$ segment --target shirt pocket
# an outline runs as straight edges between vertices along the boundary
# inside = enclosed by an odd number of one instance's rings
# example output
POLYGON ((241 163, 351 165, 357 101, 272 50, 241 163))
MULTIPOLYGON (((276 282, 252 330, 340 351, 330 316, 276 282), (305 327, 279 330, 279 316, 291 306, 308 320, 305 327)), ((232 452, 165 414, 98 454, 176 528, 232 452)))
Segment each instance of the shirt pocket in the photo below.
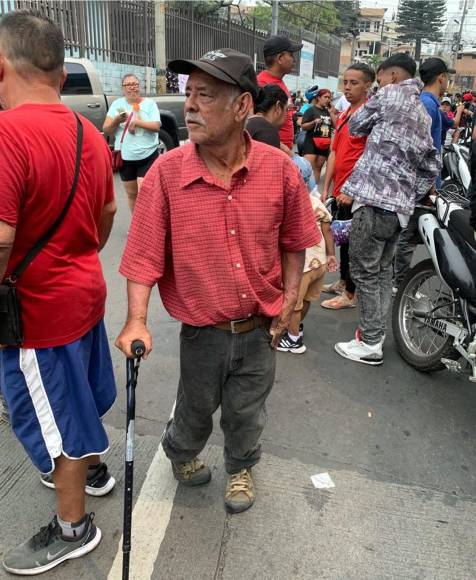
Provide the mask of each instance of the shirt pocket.
POLYGON ((257 231, 255 234, 255 247, 256 259, 259 273, 263 275, 269 274, 280 263, 279 240, 279 228, 272 228, 267 231, 257 231))

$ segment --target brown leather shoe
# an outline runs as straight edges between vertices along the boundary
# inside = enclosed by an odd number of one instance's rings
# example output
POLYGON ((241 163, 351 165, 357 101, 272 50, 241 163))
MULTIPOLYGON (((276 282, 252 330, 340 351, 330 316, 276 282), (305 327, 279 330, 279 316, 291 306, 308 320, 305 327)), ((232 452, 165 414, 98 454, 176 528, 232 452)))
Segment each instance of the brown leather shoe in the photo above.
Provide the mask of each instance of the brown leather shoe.
POLYGON ((251 468, 244 468, 238 473, 230 475, 225 494, 225 509, 230 513, 239 513, 248 509, 253 505, 255 498, 254 491, 254 487, 251 475, 251 468))
POLYGON ((199 486, 208 483, 211 479, 211 473, 209 467, 205 465, 202 461, 196 457, 189 461, 182 463, 171 462, 174 476, 181 484, 188 486, 199 486))

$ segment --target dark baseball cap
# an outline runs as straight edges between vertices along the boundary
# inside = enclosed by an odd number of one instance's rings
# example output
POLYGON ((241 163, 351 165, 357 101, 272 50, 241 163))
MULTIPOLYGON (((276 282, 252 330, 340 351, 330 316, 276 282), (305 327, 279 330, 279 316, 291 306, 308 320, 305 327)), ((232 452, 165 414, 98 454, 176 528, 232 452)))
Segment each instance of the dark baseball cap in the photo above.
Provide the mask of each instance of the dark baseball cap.
POLYGON ((419 74, 421 79, 424 83, 429 81, 435 77, 439 75, 444 73, 453 74, 456 72, 454 69, 450 69, 442 59, 437 57, 427 58, 420 66, 419 69, 419 74))
POLYGON ((180 59, 171 61, 167 66, 171 71, 180 74, 190 74, 193 70, 198 69, 226 83, 238 86, 244 92, 249 92, 255 97, 258 91, 256 74, 250 57, 233 49, 227 48, 222 48, 207 52, 200 59, 196 60, 180 59))
POLYGON ((265 41, 263 48, 263 53, 265 57, 275 55, 286 51, 291 53, 299 51, 303 48, 303 44, 298 44, 291 41, 288 37, 283 35, 277 36, 272 36, 265 41))

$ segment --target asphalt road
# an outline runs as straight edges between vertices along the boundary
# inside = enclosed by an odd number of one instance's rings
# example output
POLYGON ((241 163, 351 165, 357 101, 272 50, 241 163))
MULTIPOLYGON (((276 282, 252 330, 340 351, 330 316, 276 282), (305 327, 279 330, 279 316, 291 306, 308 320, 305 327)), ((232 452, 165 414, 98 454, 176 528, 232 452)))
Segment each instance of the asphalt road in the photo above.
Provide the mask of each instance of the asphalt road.
MULTIPOLYGON (((476 389, 465 377, 443 372, 431 375, 420 374, 406 365, 396 353, 390 332, 385 347, 385 363, 380 367, 369 367, 343 360, 333 350, 334 342, 352 337, 356 325, 357 311, 332 312, 315 305, 306 322, 305 339, 308 349, 304 355, 279 353, 277 381, 268 403, 269 420, 263 436, 264 460, 253 470, 258 498, 252 510, 236 516, 226 515, 222 507, 225 478, 222 457, 222 437, 217 422, 204 457, 212 467, 213 481, 201 489, 182 489, 176 486, 159 445, 161 433, 173 407, 178 376, 178 324, 165 313, 156 292, 151 304, 150 327, 154 336, 154 352, 140 368, 137 406, 134 528, 131 578, 172 580, 311 579, 384 579, 389 578, 455 580, 476 578, 474 543, 476 528, 476 453, 476 389), (310 476, 327 472, 336 487, 316 490, 310 476)), ((105 419, 112 445, 106 460, 118 483, 110 497, 88 499, 88 508, 94 512, 105 539, 92 555, 64 564, 45 577, 60 579, 120 579, 125 409, 125 360, 113 347, 119 394, 117 404, 105 419)), ((37 475, 6 425, 1 423, 0 484, 0 553, 23 540, 48 522, 54 512, 54 494, 39 483, 37 475)), ((117 180, 119 211, 110 242, 101 256, 109 286, 107 324, 112 343, 126 317, 125 282, 117 272, 129 218, 121 186, 117 180)))

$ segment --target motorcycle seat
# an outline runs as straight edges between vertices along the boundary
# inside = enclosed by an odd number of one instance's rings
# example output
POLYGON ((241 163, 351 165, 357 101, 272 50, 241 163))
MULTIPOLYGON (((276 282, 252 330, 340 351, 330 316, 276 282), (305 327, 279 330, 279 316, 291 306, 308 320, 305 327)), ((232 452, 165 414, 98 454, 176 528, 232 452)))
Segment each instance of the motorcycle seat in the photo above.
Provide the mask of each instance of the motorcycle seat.
POLYGON ((470 223, 470 218, 471 210, 462 209, 460 210, 456 210, 451 212, 448 224, 448 229, 450 233, 462 238, 476 251, 475 233, 470 223))

